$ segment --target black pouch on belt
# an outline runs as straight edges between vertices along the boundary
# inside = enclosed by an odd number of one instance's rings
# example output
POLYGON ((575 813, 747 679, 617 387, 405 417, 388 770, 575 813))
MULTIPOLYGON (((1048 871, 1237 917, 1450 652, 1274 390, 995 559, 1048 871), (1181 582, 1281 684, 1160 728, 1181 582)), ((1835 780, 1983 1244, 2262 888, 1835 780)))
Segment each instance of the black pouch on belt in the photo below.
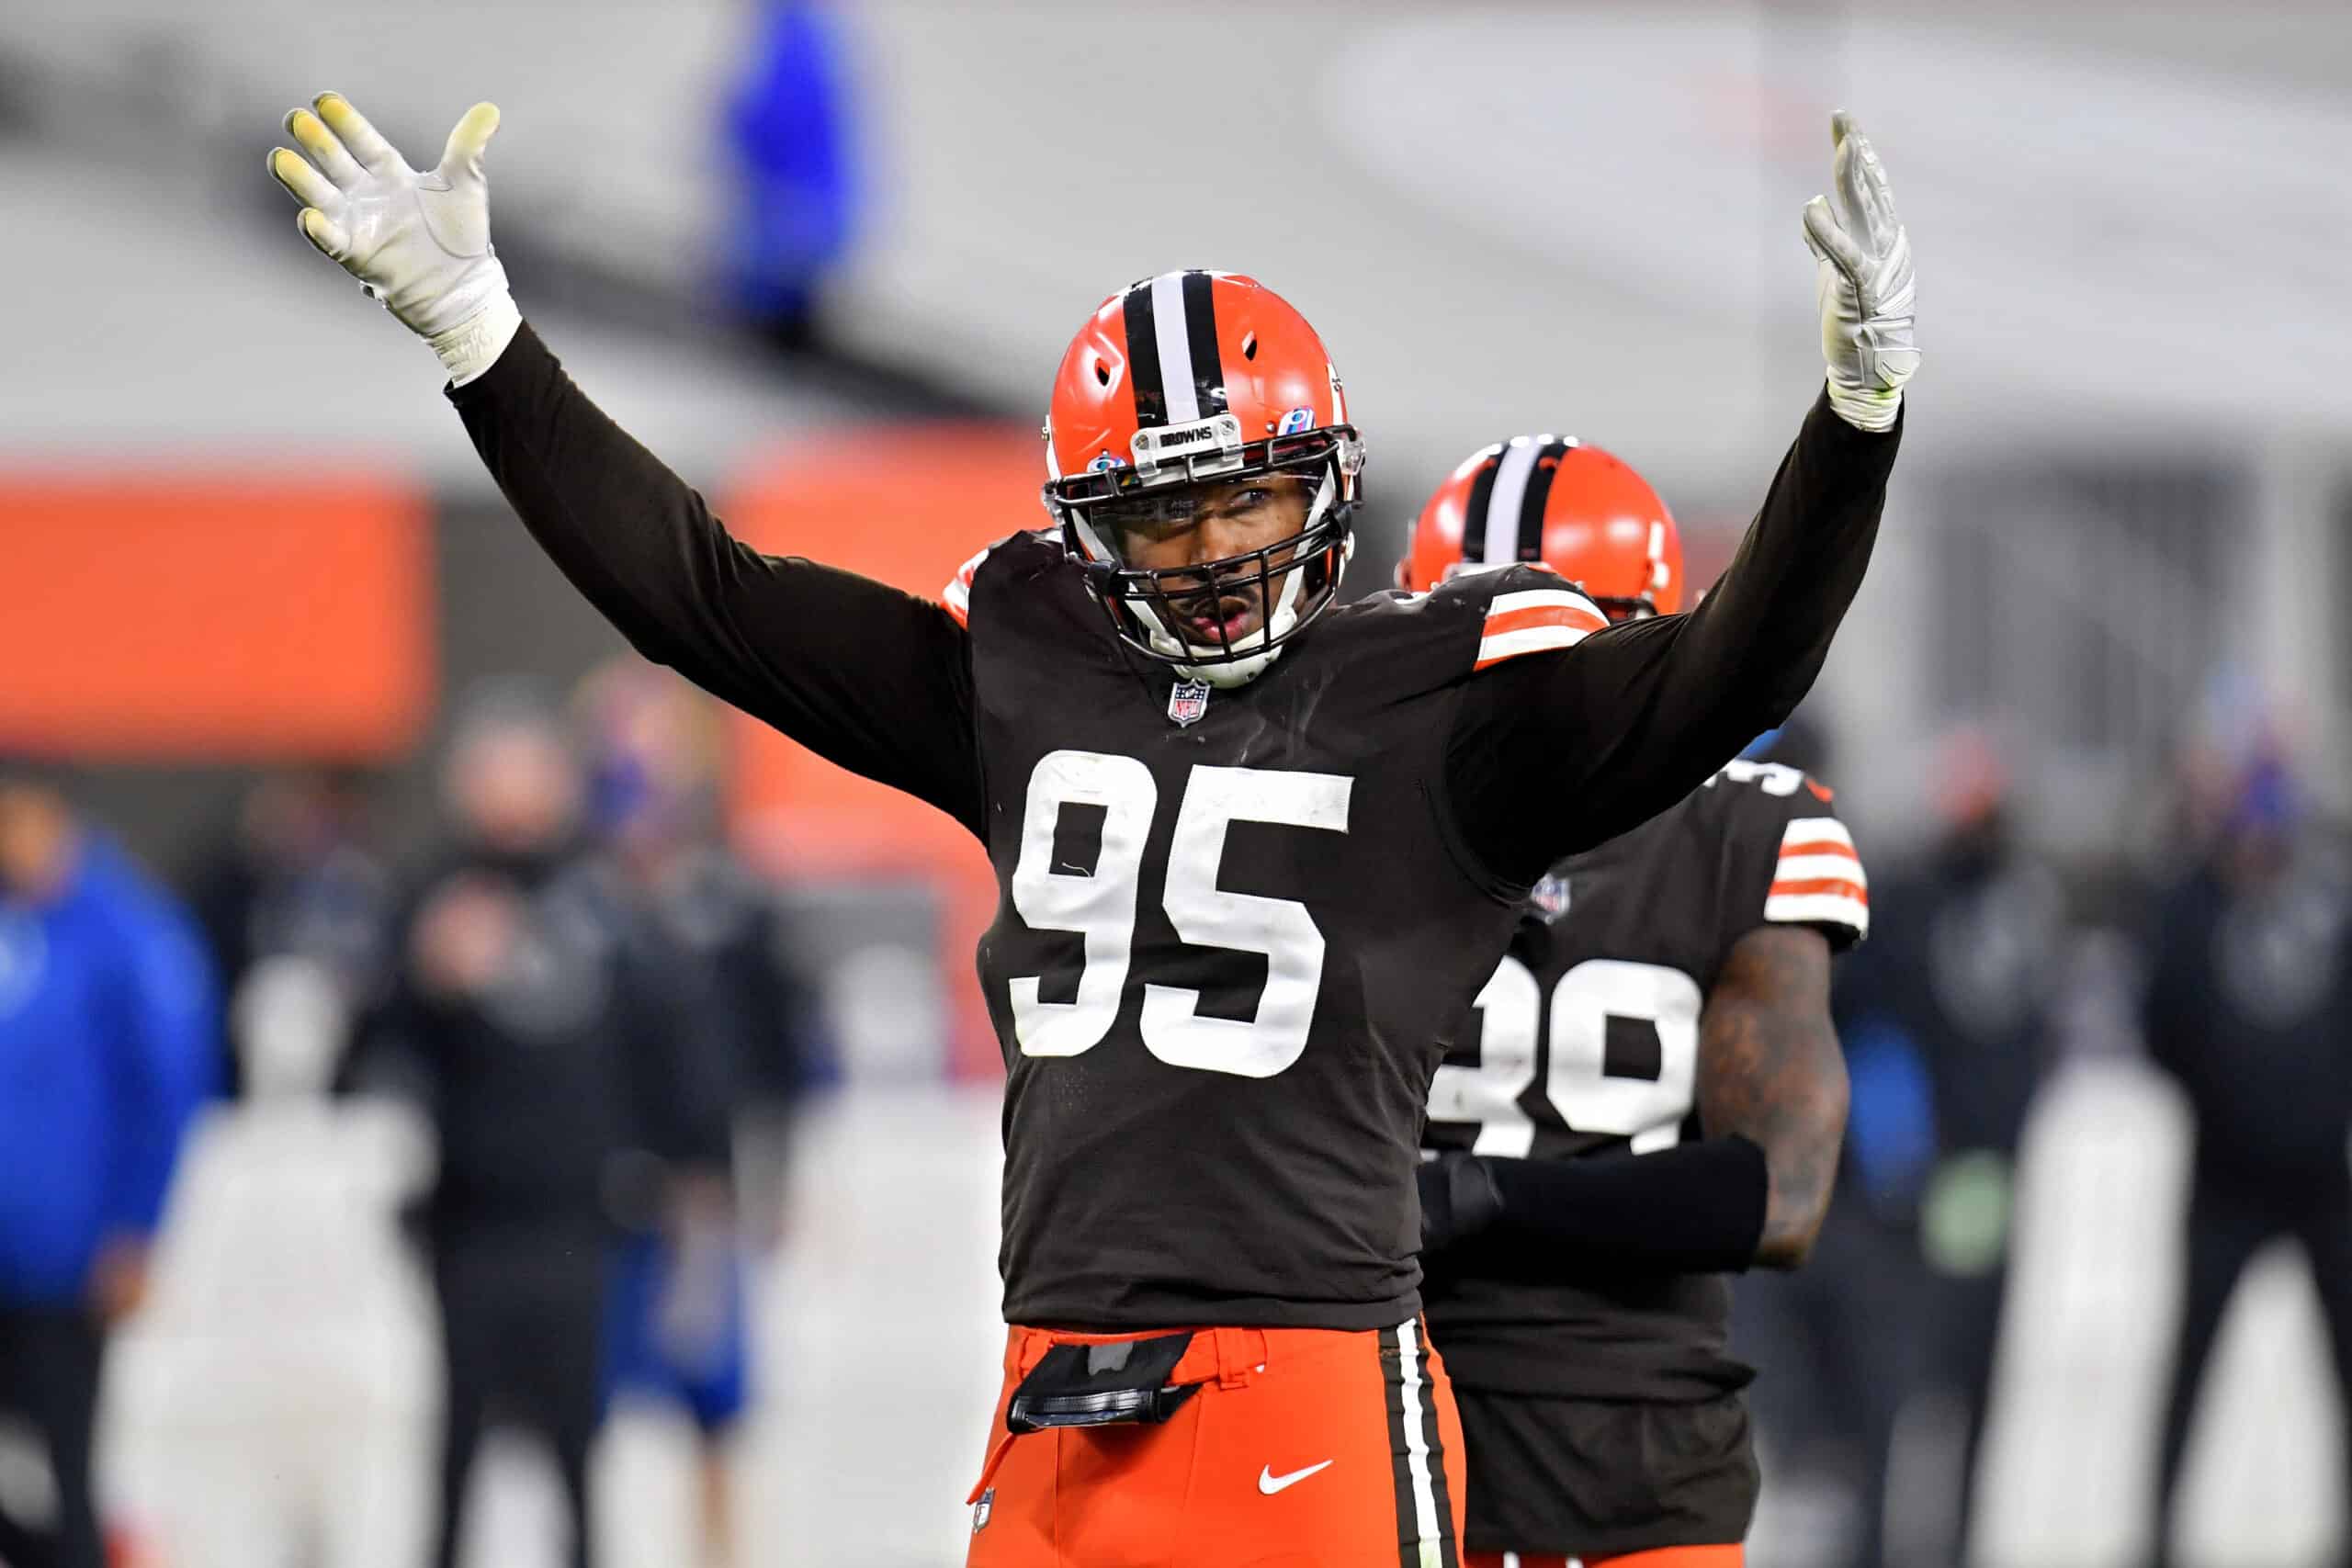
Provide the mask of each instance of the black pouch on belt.
POLYGON ((1135 1340, 1095 1345, 1072 1344, 1052 1347, 1017 1386, 1007 1406, 1006 1424, 1010 1432, 1020 1434, 1055 1427, 1159 1423, 1168 1420, 1202 1386, 1198 1383, 1171 1387, 1167 1381, 1193 1337, 1187 1332, 1135 1340))

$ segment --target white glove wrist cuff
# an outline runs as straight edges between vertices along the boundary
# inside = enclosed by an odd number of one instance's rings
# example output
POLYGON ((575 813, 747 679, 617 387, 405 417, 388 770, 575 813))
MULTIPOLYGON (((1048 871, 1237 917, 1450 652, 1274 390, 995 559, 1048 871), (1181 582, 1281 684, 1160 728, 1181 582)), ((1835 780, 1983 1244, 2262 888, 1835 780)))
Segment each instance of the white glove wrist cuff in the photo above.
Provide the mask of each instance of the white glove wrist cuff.
POLYGON ((507 289, 500 288, 482 308, 456 326, 427 339, 455 386, 464 386, 488 371, 510 344, 523 323, 519 310, 507 289))
POLYGON ((1849 425, 1867 432, 1883 433, 1892 429, 1899 414, 1903 396, 1901 388, 1871 389, 1845 387, 1833 376, 1826 379, 1827 395, 1835 412, 1849 425))

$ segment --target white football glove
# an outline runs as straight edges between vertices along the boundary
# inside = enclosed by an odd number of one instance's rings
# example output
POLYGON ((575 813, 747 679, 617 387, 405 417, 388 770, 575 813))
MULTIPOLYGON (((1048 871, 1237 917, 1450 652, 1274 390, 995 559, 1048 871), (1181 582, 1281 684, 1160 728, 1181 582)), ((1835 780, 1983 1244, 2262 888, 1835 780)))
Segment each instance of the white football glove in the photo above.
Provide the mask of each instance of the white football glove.
POLYGON ((1832 115, 1834 197, 1816 196, 1804 209, 1804 239, 1816 259, 1816 293, 1827 367, 1827 392, 1833 406, 1849 423, 1871 432, 1891 429, 1899 412, 1903 388, 1917 367, 1920 355, 1914 340, 1915 280, 1907 233, 1896 215, 1883 169, 1873 149, 1847 113, 1838 110, 1832 115))
POLYGON ((483 153, 500 121, 497 108, 485 101, 467 111, 451 132, 438 167, 420 174, 339 94, 325 93, 286 117, 285 125, 308 158, 278 147, 268 155, 268 171, 303 207, 297 222, 307 240, 353 276, 400 321, 428 341, 458 385, 486 372, 513 338, 521 320, 490 238, 483 153))

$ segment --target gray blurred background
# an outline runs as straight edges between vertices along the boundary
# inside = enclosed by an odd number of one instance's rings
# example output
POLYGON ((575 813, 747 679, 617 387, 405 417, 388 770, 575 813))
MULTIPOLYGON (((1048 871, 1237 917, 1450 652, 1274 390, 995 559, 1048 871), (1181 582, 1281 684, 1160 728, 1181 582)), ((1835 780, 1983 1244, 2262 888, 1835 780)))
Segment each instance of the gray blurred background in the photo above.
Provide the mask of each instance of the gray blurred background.
MULTIPOLYGON (((1724 560, 1819 382, 1811 273, 1797 211, 1826 177, 1828 109, 1851 107, 1883 151, 1918 257, 1924 366, 1872 573, 1804 718, 1874 870, 1926 858, 1951 821, 1955 732, 1995 766, 2014 853, 2061 891, 2034 958, 2048 974, 2000 1251, 2007 1277, 1973 1508, 1976 1562, 2044 1568, 2145 1561, 2156 1440, 2177 1316, 2192 1113, 2139 1040, 2149 914, 2260 767, 2292 778, 2299 831, 2352 807, 2352 15, 2340 6, 1288 4, 411 4, 372 11, 270 0, 87 4, 0 10, 0 561, 15 531, 72 526, 23 489, 101 476, 390 474, 422 499, 430 565, 426 709, 353 755, 319 757, 251 739, 80 747, 76 728, 0 700, 0 736, 69 756, 76 801, 168 883, 198 881, 257 778, 322 761, 364 771, 388 864, 435 836, 434 763, 462 693, 495 676, 564 687, 620 648, 507 516, 441 396, 432 357, 302 243, 262 163, 285 110, 326 87, 345 92, 419 164, 476 98, 504 112, 490 159, 499 244, 523 310, 605 410, 718 500, 892 432, 864 482, 918 501, 965 552, 1035 517, 1023 491, 927 490, 922 428, 1029 444, 1067 334, 1108 290, 1175 265, 1249 271, 1297 304, 1331 346, 1371 455, 1354 591, 1381 587, 1419 500, 1472 447, 1527 428, 1574 432, 1637 465, 1683 520, 1700 581, 1724 560)), ((797 1103, 779 1245, 756 1254, 753 1407, 738 1438, 741 1562, 898 1565, 958 1562, 995 1360, 995 1093, 923 867, 810 859, 739 809, 733 837, 788 913, 821 995, 838 1087, 797 1103)), ((345 1407, 206 1417, 207 1393, 255 1373, 205 1283, 269 1203, 222 1177, 201 1243, 164 1228, 155 1295, 110 1362, 102 1431, 106 1495, 132 1562, 189 1562, 223 1485, 198 1455, 298 1487, 296 1457, 346 1441, 376 1457, 319 1508, 379 1520, 350 1562, 412 1562, 426 1531, 435 1366, 422 1284, 398 1255, 335 1297, 355 1317, 334 1347, 375 1393, 345 1407)), ((2338 1562, 2346 1533, 2341 1414, 2303 1257, 2266 1248, 2222 1322, 2174 1527, 2195 1561, 2282 1567, 2338 1562)), ((1924 1372, 1898 1402, 1882 1496, 1819 1412, 1769 1422, 1759 1564, 1836 1562, 1871 1509, 1905 1562, 1954 1551, 1959 1442, 1948 1392, 1924 1372)), ((623 1563, 688 1562, 690 1439, 675 1414, 623 1410, 602 1440, 600 1527, 623 1563)), ((556 1562, 547 1469, 526 1446, 492 1450, 472 1562, 556 1562)), ((1760 1390, 1817 1377, 1786 1300, 1758 1314, 1760 1390)), ((200 1121, 171 1214, 184 1213, 206 1132, 247 1104, 226 1100, 200 1121)), ((811 554, 862 527, 854 504, 815 524, 811 554)), ((0 604, 40 602, 44 584, 0 570, 0 604)), ((53 646, 40 679, 62 680, 87 649, 53 646)), ((322 1524, 288 1562, 333 1561, 322 1524)))

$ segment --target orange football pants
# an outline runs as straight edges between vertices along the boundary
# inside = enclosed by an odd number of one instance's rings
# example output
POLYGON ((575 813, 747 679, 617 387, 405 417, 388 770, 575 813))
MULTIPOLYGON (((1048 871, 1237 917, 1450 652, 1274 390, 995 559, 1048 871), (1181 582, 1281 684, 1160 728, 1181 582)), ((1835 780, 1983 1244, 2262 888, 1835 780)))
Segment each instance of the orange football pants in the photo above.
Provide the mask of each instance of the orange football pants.
POLYGON ((1742 1568, 1745 1549, 1738 1543, 1668 1547, 1602 1558, 1580 1558, 1553 1554, 1503 1553, 1471 1553, 1464 1556, 1465 1568, 1742 1568))
POLYGON ((1014 1388, 1053 1346, 1153 1337, 1151 1334, 1087 1335, 1012 1327, 1007 1337, 1005 1374, 983 1472, 972 1494, 973 1527, 967 1568, 1458 1568, 1464 1491, 1460 1419, 1441 1361, 1415 1321, 1393 1328, 1356 1332, 1269 1328, 1198 1329, 1169 1382, 1201 1388, 1163 1424, 1058 1428, 1015 1436, 1005 1431, 1005 1411, 1014 1388))

